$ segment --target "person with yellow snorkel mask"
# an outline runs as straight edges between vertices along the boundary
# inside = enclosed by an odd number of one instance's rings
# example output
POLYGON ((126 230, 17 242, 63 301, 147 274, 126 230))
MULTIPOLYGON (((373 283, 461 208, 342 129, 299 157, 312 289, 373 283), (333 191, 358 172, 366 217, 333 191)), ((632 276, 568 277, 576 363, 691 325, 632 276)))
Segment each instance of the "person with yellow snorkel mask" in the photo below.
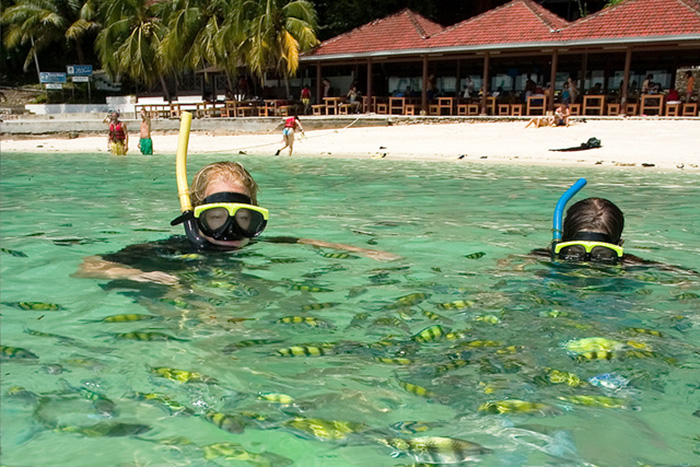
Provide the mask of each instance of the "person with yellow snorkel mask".
MULTIPOLYGON (((177 269, 179 258, 193 252, 234 250, 244 247, 261 234, 267 225, 270 211, 257 205, 258 185, 248 171, 237 162, 224 161, 208 164, 195 174, 191 189, 187 185, 186 160, 191 114, 185 112, 181 124, 176 166, 177 183, 182 214, 172 221, 171 225, 184 224, 187 241, 180 237, 174 237, 149 244, 131 245, 116 253, 85 258, 74 277, 113 279, 127 279, 136 281, 175 284, 178 279, 164 271, 177 269)), ((386 252, 347 245, 294 237, 273 237, 263 240, 272 243, 295 243, 343 250, 360 254, 378 260, 395 260, 401 257, 386 252)))

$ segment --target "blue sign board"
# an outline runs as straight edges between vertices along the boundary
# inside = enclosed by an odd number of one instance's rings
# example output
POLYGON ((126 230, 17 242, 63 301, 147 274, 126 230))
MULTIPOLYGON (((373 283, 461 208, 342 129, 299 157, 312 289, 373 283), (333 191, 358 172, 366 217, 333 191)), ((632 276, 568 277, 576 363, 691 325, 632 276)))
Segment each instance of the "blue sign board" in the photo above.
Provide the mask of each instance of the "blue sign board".
POLYGON ((67 83, 67 77, 66 73, 54 72, 40 72, 40 83, 67 83))
POLYGON ((67 65, 67 74, 77 76, 92 76, 93 72, 92 65, 67 65))

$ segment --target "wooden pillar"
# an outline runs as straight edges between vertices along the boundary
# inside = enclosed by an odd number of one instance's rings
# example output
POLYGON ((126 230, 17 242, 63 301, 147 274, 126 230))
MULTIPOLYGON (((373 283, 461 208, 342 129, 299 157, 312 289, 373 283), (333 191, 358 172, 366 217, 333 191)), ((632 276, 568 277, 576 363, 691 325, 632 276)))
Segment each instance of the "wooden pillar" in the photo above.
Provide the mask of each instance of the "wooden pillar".
POLYGON ((548 100, 547 105, 548 110, 554 110, 554 99, 556 78, 558 63, 558 50, 554 49, 552 56, 550 78, 550 94, 547 99, 548 100))
POLYGON ((483 90, 481 102, 481 115, 486 115, 486 110, 488 93, 489 85, 488 87, 489 73, 489 69, 490 55, 487 51, 484 57, 484 65, 482 79, 482 86, 483 90))
POLYGON ((626 112, 626 106, 628 94, 632 52, 632 47, 628 45, 626 52, 623 77, 623 82, 621 90, 621 100, 620 113, 624 115, 626 112))
POLYGON ((316 104, 320 104, 323 102, 322 97, 322 80, 321 65, 319 61, 316 66, 316 104))
POLYGON ((373 77, 372 68, 372 61, 369 57, 367 64, 367 82, 366 95, 368 99, 368 112, 373 112, 374 110, 372 107, 372 75, 373 77))
POLYGON ((579 86, 578 87, 579 91, 579 95, 584 95, 585 93, 585 83, 587 71, 587 65, 588 53, 587 51, 583 53, 582 64, 582 75, 580 78, 579 86))
POLYGON ((461 84, 460 86, 461 80, 461 62, 458 58, 456 65, 456 82, 455 97, 457 98, 461 97, 461 84))
POLYGON ((427 55, 423 56, 422 81, 422 94, 421 107, 425 114, 429 114, 428 109, 427 95, 428 73, 428 60, 427 55))

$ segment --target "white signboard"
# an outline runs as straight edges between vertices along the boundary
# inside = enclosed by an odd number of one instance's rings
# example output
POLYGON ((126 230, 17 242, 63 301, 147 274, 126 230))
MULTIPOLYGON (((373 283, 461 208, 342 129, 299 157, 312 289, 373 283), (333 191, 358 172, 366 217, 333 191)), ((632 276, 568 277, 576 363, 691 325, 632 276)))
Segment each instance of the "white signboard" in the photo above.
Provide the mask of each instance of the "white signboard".
POLYGON ((63 84, 61 83, 45 83, 46 89, 55 90, 59 90, 63 88, 63 84))
POLYGON ((73 75, 72 80, 74 83, 79 82, 89 82, 89 76, 74 76, 73 75))

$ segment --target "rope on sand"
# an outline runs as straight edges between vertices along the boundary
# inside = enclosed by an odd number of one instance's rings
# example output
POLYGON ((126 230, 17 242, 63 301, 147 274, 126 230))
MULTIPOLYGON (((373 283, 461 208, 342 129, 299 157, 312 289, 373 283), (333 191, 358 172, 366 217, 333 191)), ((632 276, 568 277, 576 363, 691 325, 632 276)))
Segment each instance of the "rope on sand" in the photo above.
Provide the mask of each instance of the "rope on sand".
MULTIPOLYGON (((210 154, 240 152, 247 150, 259 148, 268 146, 279 145, 279 140, 274 142, 266 143, 255 145, 236 148, 225 150, 201 151, 197 151, 197 154, 210 154)), ((329 130, 326 132, 321 134, 315 135, 309 137, 302 133, 303 138, 300 137, 298 141, 302 142, 307 139, 310 139, 328 136, 332 134, 336 134, 340 132, 339 131, 347 129, 356 123, 360 118, 359 116, 349 124, 342 128, 338 129, 329 130)))

